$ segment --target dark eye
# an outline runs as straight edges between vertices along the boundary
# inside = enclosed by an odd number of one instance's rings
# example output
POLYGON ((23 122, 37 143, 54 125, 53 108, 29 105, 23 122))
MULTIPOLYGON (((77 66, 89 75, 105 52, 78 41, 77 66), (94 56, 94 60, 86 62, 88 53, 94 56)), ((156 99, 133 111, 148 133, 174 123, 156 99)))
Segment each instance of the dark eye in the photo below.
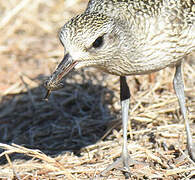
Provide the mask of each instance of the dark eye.
POLYGON ((103 44, 104 40, 103 36, 98 37, 93 43, 92 46, 95 48, 100 48, 103 44))

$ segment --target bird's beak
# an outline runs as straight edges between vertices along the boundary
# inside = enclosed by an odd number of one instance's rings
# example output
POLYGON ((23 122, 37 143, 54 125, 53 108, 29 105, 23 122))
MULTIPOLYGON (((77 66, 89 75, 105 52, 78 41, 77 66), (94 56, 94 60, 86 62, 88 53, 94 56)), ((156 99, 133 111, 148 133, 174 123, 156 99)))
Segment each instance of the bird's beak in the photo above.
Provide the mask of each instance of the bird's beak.
POLYGON ((71 56, 67 53, 64 57, 63 59, 57 67, 55 71, 52 74, 49 79, 45 82, 45 86, 47 89, 48 90, 46 95, 44 99, 47 99, 49 96, 52 90, 53 91, 59 89, 63 87, 62 83, 60 83, 60 80, 71 70, 76 66, 77 62, 78 61, 74 61, 71 56))

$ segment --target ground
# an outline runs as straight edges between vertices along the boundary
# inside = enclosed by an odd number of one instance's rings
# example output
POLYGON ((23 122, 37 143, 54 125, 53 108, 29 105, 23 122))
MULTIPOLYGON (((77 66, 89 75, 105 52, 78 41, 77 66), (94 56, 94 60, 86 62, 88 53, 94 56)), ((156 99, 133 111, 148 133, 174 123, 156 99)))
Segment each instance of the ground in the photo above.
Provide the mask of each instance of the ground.
MULTIPOLYGON (((64 88, 52 93, 48 101, 42 100, 46 92, 43 83, 63 57, 63 48, 60 44, 57 35, 58 30, 68 19, 84 10, 87 4, 87 0, 35 0, 15 0, 0 2, 0 96, 0 179, 124 179, 123 173, 119 170, 110 171, 106 177, 98 177, 101 171, 114 161, 121 154, 122 135, 119 95, 119 77, 105 74, 96 69, 88 68, 72 72, 63 80, 64 88)), ((171 67, 149 75, 128 77, 128 82, 132 95, 129 121, 128 142, 128 148, 132 158, 146 163, 130 167, 132 174, 132 179, 180 179, 195 178, 195 163, 190 160, 185 151, 186 147, 186 136, 183 121, 172 85, 172 81, 175 69, 171 67)), ((195 137, 195 93, 194 89, 195 83, 195 54, 188 55, 183 64, 186 97, 191 129, 194 139, 195 137)))

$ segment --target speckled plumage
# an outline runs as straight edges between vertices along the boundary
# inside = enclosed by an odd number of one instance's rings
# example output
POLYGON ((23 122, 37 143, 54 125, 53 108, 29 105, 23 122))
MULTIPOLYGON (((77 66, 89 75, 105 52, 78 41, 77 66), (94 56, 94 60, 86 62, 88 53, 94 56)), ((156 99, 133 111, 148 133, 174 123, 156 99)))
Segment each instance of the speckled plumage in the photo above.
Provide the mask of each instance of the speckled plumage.
POLYGON ((86 11, 82 14, 70 20, 62 29, 60 33, 60 38, 68 52, 80 63, 75 67, 92 66, 98 67, 109 73, 119 75, 123 75, 144 74, 159 70, 173 64, 175 64, 183 58, 187 54, 195 49, 195 1, 191 0, 181 1, 183 0, 131 0, 91 0, 88 5, 86 11), (95 49, 90 48, 95 39, 103 35, 104 35, 106 46, 99 49, 95 49))

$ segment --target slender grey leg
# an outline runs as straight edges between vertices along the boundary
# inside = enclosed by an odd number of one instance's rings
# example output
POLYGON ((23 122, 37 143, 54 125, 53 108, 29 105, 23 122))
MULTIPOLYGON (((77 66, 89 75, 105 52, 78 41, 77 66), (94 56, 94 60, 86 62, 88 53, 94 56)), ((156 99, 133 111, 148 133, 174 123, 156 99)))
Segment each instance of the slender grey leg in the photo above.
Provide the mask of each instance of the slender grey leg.
POLYGON ((180 106, 181 110, 185 123, 186 132, 187 136, 187 148, 190 156, 193 161, 195 161, 195 152, 193 152, 193 148, 192 135, 191 135, 189 123, 187 113, 185 97, 184 90, 184 85, 182 76, 181 67, 181 62, 180 64, 176 66, 176 70, 173 82, 174 87, 180 106))
POLYGON ((102 175, 106 175, 104 174, 111 170, 118 167, 118 166, 122 165, 123 169, 122 169, 124 172, 126 177, 129 177, 130 173, 129 165, 130 159, 128 152, 127 145, 127 133, 128 119, 129 101, 130 97, 130 93, 129 88, 126 82, 126 77, 120 77, 120 95, 122 110, 122 115, 123 133, 123 141, 122 152, 121 157, 117 159, 114 163, 107 167, 101 174, 102 175))
POLYGON ((129 157, 127 145, 127 135, 128 119, 129 102, 130 97, 130 93, 129 88, 126 81, 126 77, 120 77, 120 95, 122 110, 122 116, 123 132, 123 141, 122 154, 121 156, 123 160, 123 165, 124 169, 126 172, 130 172, 129 165, 129 157))

